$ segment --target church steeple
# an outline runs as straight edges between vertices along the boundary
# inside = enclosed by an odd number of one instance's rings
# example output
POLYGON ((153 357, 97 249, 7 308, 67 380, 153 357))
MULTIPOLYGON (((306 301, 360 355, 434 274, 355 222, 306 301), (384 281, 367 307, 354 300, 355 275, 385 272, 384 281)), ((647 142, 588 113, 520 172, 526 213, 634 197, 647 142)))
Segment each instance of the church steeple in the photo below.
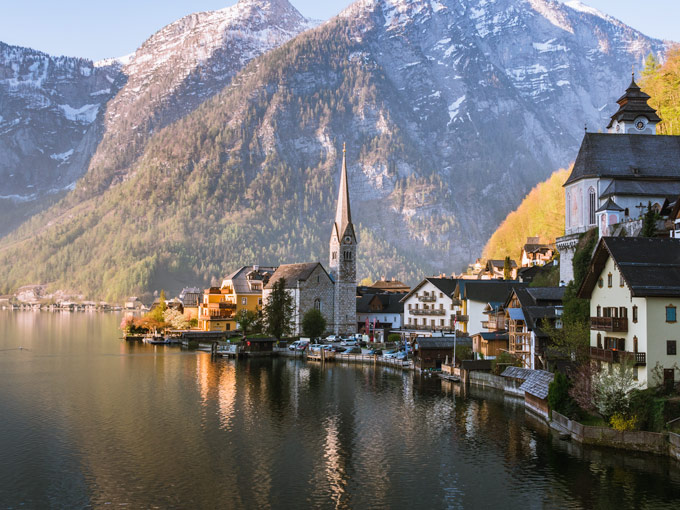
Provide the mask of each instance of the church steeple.
POLYGON ((356 263, 357 241, 352 221, 350 207, 349 184, 346 160, 346 147, 343 143, 343 158, 335 219, 332 230, 330 241, 329 271, 334 284, 334 320, 333 329, 335 334, 351 334, 356 332, 357 325, 356 318, 356 263))
POLYGON ((340 238, 349 235, 354 240, 355 236, 351 216, 349 192, 349 186, 347 174, 346 157, 346 146, 343 142, 343 157, 342 166, 338 196, 336 207, 335 224, 334 226, 336 235, 340 238))
POLYGON ((650 98, 649 94, 644 93, 635 82, 635 76, 633 72, 631 82, 624 95, 617 100, 620 109, 612 116, 607 128, 611 132, 623 134, 656 134, 656 124, 661 121, 656 112, 647 102, 650 98))

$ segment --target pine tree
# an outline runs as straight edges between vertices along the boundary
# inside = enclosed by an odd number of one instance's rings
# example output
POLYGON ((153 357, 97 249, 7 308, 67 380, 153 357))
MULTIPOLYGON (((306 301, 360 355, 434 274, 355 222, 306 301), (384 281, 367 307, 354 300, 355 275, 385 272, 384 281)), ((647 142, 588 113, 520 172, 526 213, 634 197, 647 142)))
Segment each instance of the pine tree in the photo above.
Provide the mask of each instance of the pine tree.
POLYGON ((290 333, 291 327, 291 320, 293 316, 294 309, 292 296, 285 290, 285 279, 281 278, 274 283, 271 293, 263 310, 265 324, 267 333, 279 340, 284 336, 290 333))
POLYGON ((504 280, 508 280, 512 279, 512 270, 511 266, 510 257, 506 255, 504 262, 503 274, 504 280))
POLYGON ((653 53, 650 52, 648 56, 646 57, 643 71, 642 72, 643 77, 648 77, 653 76, 657 73, 661 66, 658 60, 653 53))
POLYGON ((654 237, 656 232, 656 222, 658 218, 658 213, 652 207, 650 202, 648 202, 647 210, 643 216, 643 220, 642 229, 640 235, 642 237, 654 237))

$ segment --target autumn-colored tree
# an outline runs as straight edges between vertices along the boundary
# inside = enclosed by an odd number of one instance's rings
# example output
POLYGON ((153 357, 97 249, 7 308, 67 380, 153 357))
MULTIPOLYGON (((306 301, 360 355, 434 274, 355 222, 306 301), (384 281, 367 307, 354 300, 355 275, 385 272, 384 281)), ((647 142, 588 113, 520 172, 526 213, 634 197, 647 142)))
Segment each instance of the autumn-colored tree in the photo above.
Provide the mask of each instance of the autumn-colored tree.
POLYGON ((565 202, 563 184, 569 176, 571 169, 562 169, 553 173, 550 178, 534 187, 524 199, 517 209, 508 215, 488 241, 483 251, 483 259, 502 259, 510 253, 512 259, 519 256, 527 238, 531 236, 539 236, 547 242, 553 242, 558 237, 564 234, 565 210, 565 202))

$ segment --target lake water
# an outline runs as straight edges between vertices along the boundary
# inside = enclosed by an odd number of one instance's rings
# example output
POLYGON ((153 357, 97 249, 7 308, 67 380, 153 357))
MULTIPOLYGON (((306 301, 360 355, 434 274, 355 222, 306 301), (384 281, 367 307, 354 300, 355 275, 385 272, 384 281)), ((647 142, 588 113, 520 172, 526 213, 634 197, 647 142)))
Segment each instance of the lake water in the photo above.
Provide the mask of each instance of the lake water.
POLYGON ((504 508, 650 508, 680 508, 680 466, 667 458, 586 447, 551 436, 540 422, 527 415, 519 401, 473 388, 463 397, 457 385, 387 368, 307 363, 292 359, 239 361, 211 359, 207 353, 183 351, 177 347, 128 344, 120 339, 120 314, 0 312, 0 508, 504 508))

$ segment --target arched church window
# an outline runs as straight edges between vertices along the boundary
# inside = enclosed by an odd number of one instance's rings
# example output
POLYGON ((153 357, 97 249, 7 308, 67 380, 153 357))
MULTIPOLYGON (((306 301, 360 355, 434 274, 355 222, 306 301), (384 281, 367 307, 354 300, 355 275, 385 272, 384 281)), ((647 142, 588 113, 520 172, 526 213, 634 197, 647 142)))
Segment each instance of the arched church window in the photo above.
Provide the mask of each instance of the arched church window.
POLYGON ((565 222, 567 227, 571 227, 571 193, 568 191, 566 194, 566 201, 565 199, 566 207, 566 220, 565 222))
POLYGON ((596 223, 596 215, 595 215, 597 207, 596 206, 596 195, 595 190, 592 186, 588 191, 589 201, 589 224, 591 225, 596 223))
POLYGON ((345 251, 344 254, 344 260, 352 260, 352 252, 350 251, 345 251))
POLYGON ((315 310, 320 311, 321 311, 321 304, 320 299, 316 298, 314 302, 314 306, 315 310))

